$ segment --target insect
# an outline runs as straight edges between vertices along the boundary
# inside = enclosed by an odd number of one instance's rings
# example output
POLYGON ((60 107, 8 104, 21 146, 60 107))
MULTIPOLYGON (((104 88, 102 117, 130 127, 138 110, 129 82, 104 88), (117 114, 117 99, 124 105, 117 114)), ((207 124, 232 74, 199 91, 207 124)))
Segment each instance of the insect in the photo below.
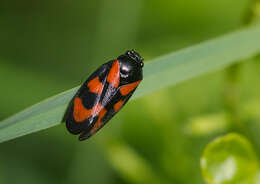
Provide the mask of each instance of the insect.
POLYGON ((80 134, 79 139, 81 141, 89 138, 101 128, 122 108, 132 95, 139 84, 142 80, 143 76, 142 74, 143 60, 139 54, 133 50, 131 50, 120 56, 116 59, 108 62, 99 67, 83 84, 72 99, 68 107, 63 119, 66 123, 67 130, 73 134, 80 134))

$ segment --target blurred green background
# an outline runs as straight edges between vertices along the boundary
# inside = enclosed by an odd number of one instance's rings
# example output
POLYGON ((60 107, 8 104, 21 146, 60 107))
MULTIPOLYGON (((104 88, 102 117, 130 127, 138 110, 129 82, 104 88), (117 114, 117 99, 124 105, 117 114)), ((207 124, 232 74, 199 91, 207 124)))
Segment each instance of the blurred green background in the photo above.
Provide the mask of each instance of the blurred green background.
MULTIPOLYGON (((62 125, 0 144, 0 183, 25 184, 36 183, 105 183, 109 184, 128 183, 150 183, 201 184, 203 181, 200 170, 200 157, 206 144, 218 136, 230 131, 236 131, 246 136, 251 141, 258 156, 260 152, 259 132, 260 128, 260 85, 260 58, 256 58, 224 70, 205 75, 185 82, 179 85, 162 90, 156 93, 131 102, 100 131, 90 139, 84 142, 78 142, 77 137, 70 135, 62 125), (232 121, 243 122, 243 129, 237 129, 229 126, 232 121), (230 91, 235 97, 230 98, 230 91)), ((72 1, 66 0, 46 1, 22 0, 0 0, 0 80, 1 87, 0 104, 0 120, 46 98, 81 84, 99 65, 122 54, 125 50, 134 48, 148 61, 153 58, 218 36, 242 27, 250 4, 250 0, 165 0, 161 1, 155 0, 80 0, 72 1)))

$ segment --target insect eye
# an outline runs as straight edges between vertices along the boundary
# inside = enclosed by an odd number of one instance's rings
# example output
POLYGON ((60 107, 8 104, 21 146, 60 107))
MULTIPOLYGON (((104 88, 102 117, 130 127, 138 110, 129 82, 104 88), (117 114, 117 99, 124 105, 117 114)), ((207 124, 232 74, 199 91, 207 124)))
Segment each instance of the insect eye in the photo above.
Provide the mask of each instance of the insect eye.
POLYGON ((121 67, 121 72, 120 70, 121 74, 126 75, 128 75, 130 71, 130 68, 128 66, 124 65, 121 67))

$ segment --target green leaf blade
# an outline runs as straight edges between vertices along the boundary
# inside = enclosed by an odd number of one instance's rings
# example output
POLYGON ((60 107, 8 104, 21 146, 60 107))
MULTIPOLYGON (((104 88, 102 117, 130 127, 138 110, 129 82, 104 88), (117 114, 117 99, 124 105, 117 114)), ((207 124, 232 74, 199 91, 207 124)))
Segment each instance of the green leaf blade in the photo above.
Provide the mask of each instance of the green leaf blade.
MULTIPOLYGON (((154 92, 171 85, 175 85, 186 80, 206 73, 211 72, 255 55, 260 51, 260 25, 257 26, 249 27, 243 30, 209 41, 197 45, 153 60, 152 62, 145 63, 144 72, 144 79, 132 99, 135 99, 154 92)), ((2 142, 24 135, 54 126, 59 124, 62 118, 67 105, 78 88, 78 87, 72 89, 48 99, 25 110, 7 119, 0 122, 0 142, 2 142), (18 127, 24 129, 21 131, 17 131, 18 127), (32 123, 32 118, 35 124, 32 123), (40 121, 41 123, 37 125, 40 121)))
POLYGON ((252 27, 246 30, 238 31, 238 32, 226 35, 214 40, 207 41, 189 48, 181 50, 165 56, 157 58, 145 65, 144 74, 145 78, 142 84, 144 87, 139 89, 136 96, 140 97, 144 95, 148 94, 170 85, 174 85, 181 82, 200 75, 223 68, 231 64, 248 58, 257 54, 260 50, 260 36, 259 38, 260 30, 260 26, 252 27), (159 81, 160 82, 155 84, 155 81, 159 81))

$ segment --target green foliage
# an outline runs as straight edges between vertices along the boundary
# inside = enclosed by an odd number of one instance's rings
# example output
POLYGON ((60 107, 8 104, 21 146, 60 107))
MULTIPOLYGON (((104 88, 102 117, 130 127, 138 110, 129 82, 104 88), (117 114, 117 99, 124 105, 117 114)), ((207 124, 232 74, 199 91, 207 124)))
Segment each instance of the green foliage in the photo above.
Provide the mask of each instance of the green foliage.
POLYGON ((197 117, 193 117, 189 123, 186 127, 186 131, 190 134, 200 136, 210 135, 223 132, 227 130, 228 128, 228 122, 226 116, 228 116, 224 113, 215 113, 217 114, 212 114, 199 116, 197 117))
POLYGON ((111 163, 111 164, 125 179, 130 181, 134 183, 147 183, 156 184, 160 183, 169 184, 169 182, 165 181, 162 177, 158 176, 158 173, 154 171, 147 161, 145 160, 138 154, 128 146, 127 145, 115 140, 110 140, 105 146, 106 152, 108 159, 111 163))
POLYGON ((225 136, 218 138, 207 145, 201 158, 201 167, 204 178, 207 184, 236 184, 238 183, 243 184, 254 184, 259 167, 257 158, 252 146, 248 140, 242 136, 232 133, 225 136))
POLYGON ((54 184, 60 183, 65 184, 99 183, 116 184, 144 183, 177 184, 200 184, 210 182, 217 178, 218 183, 230 183, 227 178, 234 172, 233 183, 259 184, 260 178, 259 165, 260 143, 259 139, 260 123, 260 90, 259 23, 259 0, 195 0, 167 0, 163 1, 153 0, 99 0, 57 1, 47 0, 38 2, 14 0, 0 3, 0 19, 1 23, 0 36, 0 82, 1 86, 0 107, 0 183, 25 184, 43 183, 54 184), (83 83, 87 76, 103 63, 132 48, 137 50, 145 59, 144 80, 129 103, 100 131, 88 140, 83 142, 78 142, 77 137, 69 134, 64 125, 59 126, 67 104, 77 89, 66 90, 83 83), (200 161, 201 156, 211 164, 201 169, 200 161), (252 23, 256 27, 248 27, 252 23))

